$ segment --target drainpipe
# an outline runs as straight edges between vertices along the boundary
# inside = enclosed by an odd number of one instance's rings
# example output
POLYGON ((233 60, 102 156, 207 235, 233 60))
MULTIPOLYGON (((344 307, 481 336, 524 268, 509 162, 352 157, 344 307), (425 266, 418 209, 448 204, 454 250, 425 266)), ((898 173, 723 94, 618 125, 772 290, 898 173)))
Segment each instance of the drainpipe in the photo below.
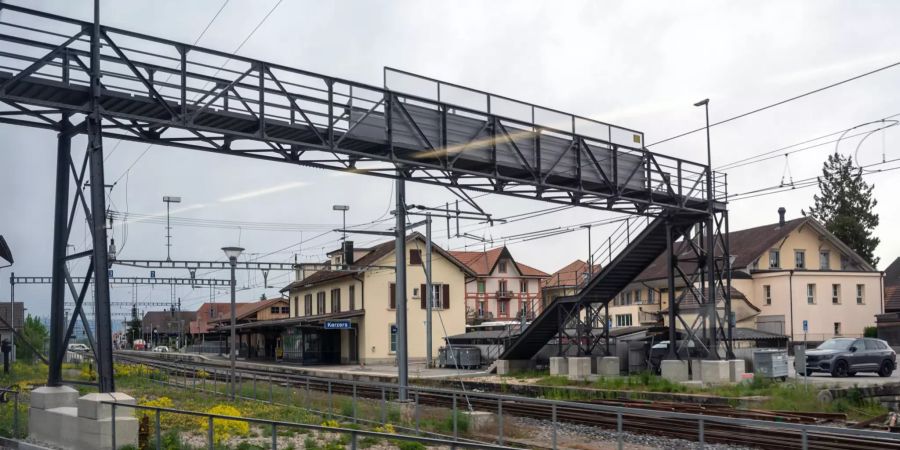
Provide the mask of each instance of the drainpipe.
POLYGON ((792 342, 794 338, 794 328, 793 305, 793 296, 792 279, 794 272, 792 268, 789 272, 789 293, 790 315, 790 331, 791 335, 789 341, 792 342))
POLYGON ((880 314, 884 314, 885 312, 884 304, 883 285, 883 281, 885 276, 885 272, 881 271, 883 272, 880 272, 879 281, 879 286, 880 310, 880 314))

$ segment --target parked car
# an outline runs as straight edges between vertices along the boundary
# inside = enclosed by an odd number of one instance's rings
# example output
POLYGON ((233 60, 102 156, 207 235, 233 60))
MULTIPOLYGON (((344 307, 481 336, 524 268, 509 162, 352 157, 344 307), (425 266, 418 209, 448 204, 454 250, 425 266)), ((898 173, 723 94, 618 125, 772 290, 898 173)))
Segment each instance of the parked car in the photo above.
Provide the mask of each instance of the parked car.
POLYGON ((68 351, 77 352, 86 352, 90 351, 90 349, 87 345, 79 343, 71 343, 73 344, 68 344, 67 349, 68 351))
POLYGON ((160 353, 166 352, 170 352, 171 350, 166 346, 155 346, 152 351, 155 352, 162 352, 160 353))
POLYGON ((132 344, 132 349, 135 350, 144 350, 148 347, 147 346, 145 341, 141 339, 135 339, 132 344))
POLYGON ((896 352, 883 340, 871 338, 833 338, 824 342, 815 349, 806 351, 806 377, 815 372, 829 373, 835 377, 853 376, 859 372, 875 372, 882 377, 889 377, 896 367, 896 352))

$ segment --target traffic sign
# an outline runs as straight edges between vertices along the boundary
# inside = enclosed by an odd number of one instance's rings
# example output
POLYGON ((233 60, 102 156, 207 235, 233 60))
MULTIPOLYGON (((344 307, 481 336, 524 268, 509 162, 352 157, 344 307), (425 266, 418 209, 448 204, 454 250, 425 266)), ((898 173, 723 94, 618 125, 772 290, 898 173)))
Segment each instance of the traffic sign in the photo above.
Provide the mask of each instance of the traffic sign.
POLYGON ((156 278, 156 272, 155 270, 151 270, 150 273, 150 278, 156 278))
POLYGON ((802 323, 803 332, 806 333, 808 332, 808 320, 803 320, 802 323))

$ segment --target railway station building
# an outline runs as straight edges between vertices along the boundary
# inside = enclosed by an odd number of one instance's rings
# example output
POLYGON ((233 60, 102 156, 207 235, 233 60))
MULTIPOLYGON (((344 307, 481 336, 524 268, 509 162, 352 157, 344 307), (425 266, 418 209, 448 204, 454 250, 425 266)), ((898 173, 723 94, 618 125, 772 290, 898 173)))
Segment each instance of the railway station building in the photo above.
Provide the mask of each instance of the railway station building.
MULTIPOLYGON (((270 323, 284 328, 284 361, 308 364, 394 364, 396 355, 395 242, 391 240, 369 248, 357 249, 348 240, 343 250, 329 253, 329 263, 326 269, 315 271, 283 288, 282 292, 289 294, 290 318, 270 323)), ((471 268, 437 245, 432 245, 432 282, 434 286, 432 341, 432 354, 436 358, 445 337, 465 332, 466 311, 465 307, 466 283, 477 276, 471 268)), ((425 361, 426 353, 425 238, 420 233, 412 233, 406 237, 407 257, 406 273, 407 290, 408 355, 410 361, 425 361)))
MULTIPOLYGON (((875 316, 884 312, 882 274, 814 219, 807 216, 785 221, 784 210, 779 209, 779 222, 729 233, 730 251, 732 258, 732 311, 736 327, 754 329, 786 336, 792 341, 820 342, 836 336, 861 337, 866 327, 875 325, 875 316)), ((662 254, 614 298, 609 307, 610 320, 613 328, 640 325, 666 324, 668 304, 666 270, 666 255, 662 254)), ((688 291, 679 308, 686 321, 700 313, 697 302, 688 291)), ((717 303, 720 317, 724 316, 724 305, 721 297, 717 303)), ((676 295, 684 288, 676 282, 676 295)))

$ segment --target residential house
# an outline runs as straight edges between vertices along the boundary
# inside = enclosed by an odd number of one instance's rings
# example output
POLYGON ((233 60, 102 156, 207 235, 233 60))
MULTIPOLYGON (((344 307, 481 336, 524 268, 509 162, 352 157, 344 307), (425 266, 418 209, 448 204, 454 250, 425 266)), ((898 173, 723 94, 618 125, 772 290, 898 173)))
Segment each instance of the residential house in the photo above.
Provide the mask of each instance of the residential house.
POLYGON ((483 251, 450 251, 454 258, 465 264, 476 276, 466 282, 465 305, 467 323, 471 324, 494 320, 519 320, 523 317, 527 320, 533 319, 542 309, 540 282, 550 276, 546 273, 517 261, 513 257, 506 246, 483 251))
POLYGON ((591 277, 599 272, 602 267, 598 264, 589 270, 588 263, 581 260, 575 260, 541 281, 542 305, 545 307, 558 297, 568 296, 576 294, 581 288, 591 277))
POLYGON ((190 323, 196 319, 196 312, 192 311, 183 311, 167 310, 165 311, 149 311, 145 313, 141 321, 142 335, 143 339, 152 346, 164 345, 181 346, 186 342, 185 339, 190 333, 190 323))
POLYGON ((885 312, 888 313, 900 312, 900 257, 898 257, 887 268, 884 273, 884 290, 885 312))
MULTIPOLYGON (((370 364, 395 362, 397 343, 395 288, 395 241, 388 241, 367 249, 355 250, 349 240, 342 253, 330 253, 330 269, 318 271, 281 289, 290 295, 291 318, 281 322, 286 328, 284 338, 284 359, 308 364, 335 363, 349 363, 370 364)), ((445 336, 465 332, 465 284, 476 275, 471 269, 439 246, 432 245, 432 280, 434 287, 432 341, 432 354, 436 358, 445 336)), ((426 356, 425 324, 426 316, 425 276, 425 238, 418 232, 406 237, 406 255, 408 356, 411 361, 424 360, 426 356)))
MULTIPOLYGON (((785 222, 783 208, 776 223, 729 233, 730 252, 732 257, 732 309, 736 325, 790 336, 793 341, 820 341, 836 336, 862 336, 865 327, 874 325, 875 316, 883 311, 881 274, 816 220, 806 216, 785 222)), ((666 323, 668 308, 667 281, 667 255, 661 255, 610 303, 610 319, 613 327, 666 323)), ((697 301, 687 294, 679 310, 685 315, 696 314, 697 301)), ((677 243, 675 251, 687 253, 685 243, 677 243)), ((717 303, 720 316, 724 316, 722 298, 717 303)), ((681 292, 683 284, 676 283, 676 296, 681 292)))

